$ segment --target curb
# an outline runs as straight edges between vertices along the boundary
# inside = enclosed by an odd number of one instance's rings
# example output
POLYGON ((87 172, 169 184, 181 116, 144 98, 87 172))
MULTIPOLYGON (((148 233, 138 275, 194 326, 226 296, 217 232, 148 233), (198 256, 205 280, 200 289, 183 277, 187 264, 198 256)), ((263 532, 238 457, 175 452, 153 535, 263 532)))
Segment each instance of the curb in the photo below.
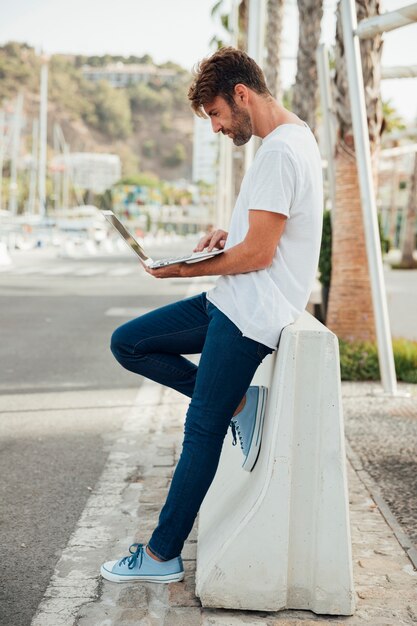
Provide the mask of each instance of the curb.
POLYGON ((388 504, 383 497, 381 489, 367 471, 363 467, 359 457, 353 450, 347 438, 345 438, 346 455, 359 479, 368 491, 381 513, 385 521, 391 529, 397 540, 411 562, 415 570, 417 570, 417 549, 406 532, 403 529, 388 504))

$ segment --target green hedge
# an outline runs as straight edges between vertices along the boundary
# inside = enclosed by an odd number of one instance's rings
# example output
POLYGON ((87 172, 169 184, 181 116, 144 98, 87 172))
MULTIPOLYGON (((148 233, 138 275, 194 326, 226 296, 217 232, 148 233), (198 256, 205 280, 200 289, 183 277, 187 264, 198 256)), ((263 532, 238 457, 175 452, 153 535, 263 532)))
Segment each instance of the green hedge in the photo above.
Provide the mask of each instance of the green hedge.
MULTIPOLYGON (((331 213, 329 210, 325 210, 323 216, 322 237, 319 261, 318 265, 320 274, 319 279, 323 286, 329 287, 331 282, 331 276, 332 266, 331 262, 332 250, 332 234, 331 213)), ((378 221, 382 255, 388 253, 390 249, 390 242, 389 238, 385 237, 383 230, 381 214, 378 213, 378 221)))
MULTIPOLYGON (((347 342, 339 339, 341 374, 342 380, 353 381, 380 380, 380 375, 377 348, 376 344, 368 342, 347 342)), ((395 339, 393 342, 394 358, 397 378, 400 381, 411 383, 417 383, 417 342, 403 339, 395 339)))

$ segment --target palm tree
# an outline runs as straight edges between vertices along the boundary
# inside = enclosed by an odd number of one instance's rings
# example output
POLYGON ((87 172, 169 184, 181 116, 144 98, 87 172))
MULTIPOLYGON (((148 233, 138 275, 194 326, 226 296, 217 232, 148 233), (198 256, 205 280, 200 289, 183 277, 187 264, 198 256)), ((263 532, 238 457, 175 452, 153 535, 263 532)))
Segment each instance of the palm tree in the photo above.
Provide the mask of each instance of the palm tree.
POLYGON ((268 0, 267 5, 266 47, 267 51, 267 56, 265 66, 265 76, 268 87, 274 97, 278 100, 282 100, 282 93, 280 77, 280 54, 282 31, 284 0, 268 0))
MULTIPOLYGON (((335 61, 336 65, 334 101, 338 125, 335 156, 336 184, 336 196, 332 219, 333 235, 332 258, 332 274, 328 312, 326 323, 339 337, 348 340, 360 340, 375 341, 375 329, 369 272, 366 251, 359 182, 358 180, 348 87, 339 2, 337 17, 335 61)), ((377 163, 383 119, 380 95, 380 61, 382 49, 382 37, 378 35, 361 41, 360 45, 367 112, 368 126, 375 185, 376 181, 377 163)), ((379 0, 356 0, 356 6, 358 21, 379 14, 379 0)))
POLYGON ((319 42, 321 30, 321 21, 323 14, 322 0, 297 0, 299 15, 299 39, 297 59, 297 73, 293 92, 292 109, 301 119, 305 120, 316 136, 317 116, 317 111, 319 103, 319 91, 317 69, 316 52, 319 42))

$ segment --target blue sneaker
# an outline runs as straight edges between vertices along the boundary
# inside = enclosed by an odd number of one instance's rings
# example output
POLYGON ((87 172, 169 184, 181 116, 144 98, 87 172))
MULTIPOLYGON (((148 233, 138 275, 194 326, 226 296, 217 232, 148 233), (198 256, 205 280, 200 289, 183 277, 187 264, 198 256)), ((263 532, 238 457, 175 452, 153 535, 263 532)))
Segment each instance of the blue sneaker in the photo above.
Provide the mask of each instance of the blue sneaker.
POLYGON ((126 582, 137 581, 163 583, 167 583, 181 581, 184 577, 184 570, 181 556, 179 556, 167 561, 157 561, 148 555, 143 544, 134 543, 130 546, 129 550, 130 554, 118 561, 110 561, 103 564, 100 571, 103 578, 113 582, 126 582))
POLYGON ((240 444, 244 457, 242 468, 249 472, 253 469, 258 457, 261 444, 262 432, 266 406, 268 388, 261 386, 250 386, 246 394, 246 402, 244 408, 232 419, 230 424, 233 436, 233 445, 237 444, 236 432, 239 438, 240 444))

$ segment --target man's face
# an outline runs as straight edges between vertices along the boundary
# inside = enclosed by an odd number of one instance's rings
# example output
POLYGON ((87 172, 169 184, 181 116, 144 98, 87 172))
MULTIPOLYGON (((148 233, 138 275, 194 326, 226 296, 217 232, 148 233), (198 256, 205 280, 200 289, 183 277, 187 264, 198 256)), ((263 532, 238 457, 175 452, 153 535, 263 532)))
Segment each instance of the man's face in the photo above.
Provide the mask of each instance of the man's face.
POLYGON ((253 132, 251 120, 247 110, 237 104, 230 106, 221 96, 217 96, 209 105, 204 106, 205 111, 211 120, 213 131, 217 133, 221 131, 224 135, 228 135, 236 146, 240 146, 246 144, 252 136, 253 132))

